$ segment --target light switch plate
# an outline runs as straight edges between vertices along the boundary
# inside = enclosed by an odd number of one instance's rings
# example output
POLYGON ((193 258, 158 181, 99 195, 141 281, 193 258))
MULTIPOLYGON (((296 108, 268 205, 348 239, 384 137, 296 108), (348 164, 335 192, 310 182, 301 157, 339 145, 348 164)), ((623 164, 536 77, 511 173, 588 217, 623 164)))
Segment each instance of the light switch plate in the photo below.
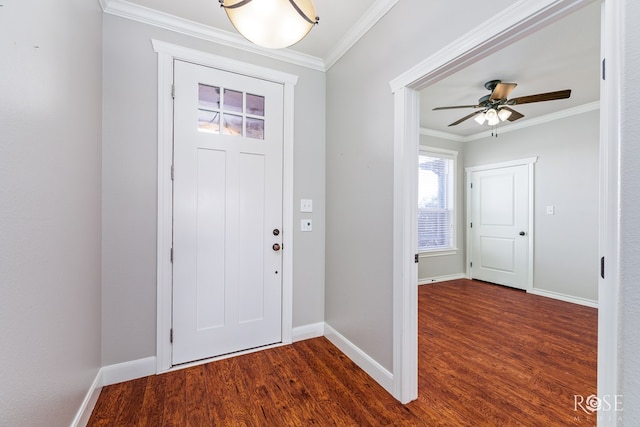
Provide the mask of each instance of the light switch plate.
POLYGON ((546 206, 546 214, 549 215, 554 215, 555 211, 555 210, 554 206, 546 206))
POLYGON ((311 199, 301 199, 300 204, 300 212, 309 213, 313 212, 313 203, 311 199))
POLYGON ((300 230, 300 231, 304 232, 308 232, 312 231, 312 220, 310 219, 301 219, 300 230))

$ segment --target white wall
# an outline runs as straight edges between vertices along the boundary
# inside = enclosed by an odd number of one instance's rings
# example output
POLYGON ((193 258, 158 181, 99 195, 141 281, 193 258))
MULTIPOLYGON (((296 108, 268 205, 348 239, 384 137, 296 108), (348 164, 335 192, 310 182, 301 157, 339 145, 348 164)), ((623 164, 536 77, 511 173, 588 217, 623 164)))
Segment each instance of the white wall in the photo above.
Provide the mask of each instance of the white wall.
POLYGON ((624 411, 621 416, 623 426, 636 426, 640 419, 640 331, 638 327, 640 323, 640 233, 640 123, 640 76, 638 72, 640 65, 640 3, 633 0, 619 1, 624 6, 623 23, 624 45, 622 46, 623 68, 620 72, 622 79, 621 108, 621 125, 620 204, 621 227, 620 240, 620 255, 619 326, 619 391, 623 396, 624 411))
POLYGON ((294 225, 300 224, 299 198, 313 199, 314 212, 303 217, 313 219, 313 233, 301 233, 297 227, 294 231, 293 312, 293 327, 324 321, 324 230, 325 168, 324 164, 325 118, 325 77, 323 73, 174 33, 110 15, 104 15, 104 22, 103 241, 103 365, 109 365, 154 356, 156 352, 156 205, 157 153, 157 55, 152 51, 151 38, 271 68, 300 76, 295 88, 294 203, 294 225))
POLYGON ((101 57, 101 12, 97 1, 65 0, 54 2, 42 0, 2 2, 0 9, 0 218, 0 408, 0 426, 69 426, 100 368, 100 224, 101 218, 100 183, 101 57))
POLYGON ((343 57, 327 73, 327 233, 325 315, 327 323, 385 368, 392 372, 392 263, 393 191, 393 98, 389 85, 391 80, 492 16, 496 11, 513 3, 507 0, 495 0, 489 9, 484 3, 465 1, 463 14, 460 2, 425 2, 421 0, 404 0, 399 2, 343 57))
POLYGON ((499 133, 499 137, 489 137, 467 143, 465 151, 465 167, 483 165, 538 156, 534 167, 535 173, 534 188, 534 290, 541 290, 596 303, 598 298, 599 255, 598 251, 599 165, 599 110, 511 132, 499 133), (546 206, 555 206, 555 215, 546 215, 546 206))
POLYGON ((450 150, 458 152, 456 168, 456 243, 457 251, 450 255, 428 256, 421 255, 419 260, 418 273, 418 277, 419 283, 427 283, 431 280, 466 275, 465 253, 466 241, 465 217, 466 213, 464 198, 464 150, 467 144, 422 134, 420 136, 420 145, 423 147, 432 147, 450 150))

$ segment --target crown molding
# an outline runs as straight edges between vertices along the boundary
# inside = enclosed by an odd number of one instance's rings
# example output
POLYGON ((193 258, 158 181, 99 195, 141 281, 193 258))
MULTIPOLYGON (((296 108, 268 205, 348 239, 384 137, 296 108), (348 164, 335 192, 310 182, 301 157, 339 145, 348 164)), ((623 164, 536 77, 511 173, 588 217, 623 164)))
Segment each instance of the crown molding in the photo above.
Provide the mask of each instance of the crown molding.
POLYGON ((400 0, 377 0, 328 53, 324 59, 287 49, 274 50, 260 47, 233 33, 181 18, 124 0, 98 0, 102 10, 106 13, 198 38, 267 57, 312 69, 325 72, 330 68, 391 9, 400 0))
MULTIPOLYGON (((542 116, 499 127, 499 130, 501 134, 547 123, 577 115, 600 109, 600 101, 593 102, 570 108, 542 116)), ((488 130, 467 136, 462 136, 448 132, 444 132, 426 128, 420 128, 420 135, 437 137, 442 139, 460 142, 470 142, 492 136, 492 131, 488 130)))
POLYGON ((326 71, 325 62, 320 58, 286 49, 273 50, 260 47, 233 33, 202 24, 122 0, 99 0, 104 12, 113 15, 187 35, 267 57, 320 71, 326 71))
POLYGON ((420 135, 429 136, 452 141, 459 142, 468 142, 468 137, 455 134, 447 132, 426 128, 420 127, 420 135))
POLYGON ((375 4, 367 10, 365 14, 358 20, 338 43, 335 47, 331 49, 324 59, 326 70, 330 69, 349 49, 373 27, 390 9, 394 7, 398 0, 377 0, 375 4))

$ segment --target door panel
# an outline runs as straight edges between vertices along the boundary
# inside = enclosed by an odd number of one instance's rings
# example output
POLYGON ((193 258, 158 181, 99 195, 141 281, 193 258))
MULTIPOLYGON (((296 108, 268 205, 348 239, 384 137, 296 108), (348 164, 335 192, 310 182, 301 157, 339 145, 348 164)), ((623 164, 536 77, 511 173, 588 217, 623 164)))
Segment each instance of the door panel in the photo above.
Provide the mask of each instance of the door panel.
POLYGON ((514 175, 506 174, 508 175, 479 175, 480 182, 477 185, 477 189, 480 194, 479 203, 480 201, 479 218, 480 224, 488 226, 514 226, 514 220, 515 203, 514 196, 514 175))
POLYGON ((281 303, 282 287, 281 275, 282 261, 281 252, 272 250, 272 244, 282 242, 271 231, 282 228, 282 157, 283 85, 175 60, 174 143, 174 186, 173 333, 172 364, 178 364, 280 342, 282 319, 281 303))
POLYGON ((507 272, 513 272, 515 268, 514 257, 515 250, 514 239, 504 238, 499 238, 487 236, 480 236, 480 259, 481 263, 480 267, 484 269, 489 269, 507 272))
POLYGON ((197 328, 201 329, 222 327, 224 323, 225 311, 224 297, 225 247, 224 243, 225 227, 225 213, 224 204, 217 201, 224 200, 225 194, 226 159, 224 151, 208 150, 198 150, 197 181, 198 190, 197 212, 196 216, 198 225, 196 249, 197 259, 196 265, 197 291, 197 328))
POLYGON ((471 211, 472 215, 471 242, 471 274, 472 278, 523 289, 527 288, 528 230, 529 200, 528 165, 515 166, 472 172, 471 211))
POLYGON ((266 232, 263 220, 264 216, 265 184, 265 164, 263 156, 241 153, 239 164, 240 212, 239 222, 240 226, 239 235, 239 251, 244 257, 239 273, 238 321, 242 323, 260 320, 264 317, 263 307, 264 297, 264 268, 263 251, 266 246, 265 237, 266 232))

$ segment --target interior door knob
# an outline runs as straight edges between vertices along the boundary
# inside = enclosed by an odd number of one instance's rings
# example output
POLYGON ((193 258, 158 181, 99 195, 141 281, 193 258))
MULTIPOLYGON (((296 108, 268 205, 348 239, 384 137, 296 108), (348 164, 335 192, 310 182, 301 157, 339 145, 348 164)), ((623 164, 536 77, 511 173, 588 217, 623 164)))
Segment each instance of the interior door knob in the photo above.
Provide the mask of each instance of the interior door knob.
POLYGON ((272 247, 275 252, 276 250, 276 252, 280 250, 281 249, 281 245, 277 243, 274 243, 272 247))
POLYGON ((523 231, 522 231, 518 234, 521 236, 525 236, 527 234, 523 231))

